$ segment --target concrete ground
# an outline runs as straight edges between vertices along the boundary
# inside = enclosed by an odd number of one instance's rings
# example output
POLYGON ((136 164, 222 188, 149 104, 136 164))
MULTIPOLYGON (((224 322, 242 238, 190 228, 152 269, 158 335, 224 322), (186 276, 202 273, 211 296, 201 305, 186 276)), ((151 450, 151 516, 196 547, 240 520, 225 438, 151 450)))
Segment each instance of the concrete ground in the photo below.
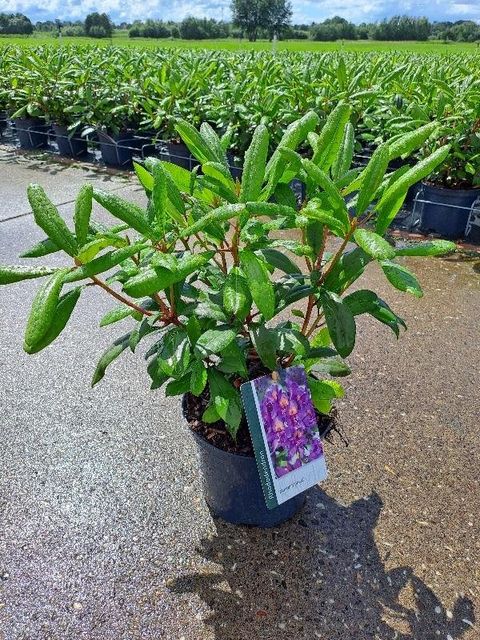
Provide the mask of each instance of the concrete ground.
MULTIPOLYGON (((339 440, 326 448, 330 477, 320 488, 310 491, 304 512, 279 529, 266 531, 230 526, 212 519, 203 502, 195 451, 176 399, 166 399, 162 391, 151 392, 142 356, 125 354, 109 369, 104 381, 92 390, 88 383, 99 354, 123 328, 98 328, 98 321, 112 303, 92 287, 81 299, 70 326, 52 346, 34 357, 22 352, 23 330, 36 283, 32 281, 0 289, 0 637, 4 640, 255 640, 288 637, 298 640, 436 640, 480 638, 479 448, 480 414, 479 379, 480 259, 409 259, 426 291, 420 301, 389 288, 374 267, 365 278, 367 285, 381 292, 410 327, 398 342, 384 326, 367 319, 360 321, 358 346, 350 359, 354 373, 346 379, 347 397, 339 406, 341 421, 350 443, 347 449, 339 440)), ((6 149, 0 150, 0 263, 16 263, 18 254, 43 236, 35 227, 24 193, 28 181, 41 182, 69 220, 76 189, 87 179, 140 202, 144 198, 134 180, 15 155, 6 149)))

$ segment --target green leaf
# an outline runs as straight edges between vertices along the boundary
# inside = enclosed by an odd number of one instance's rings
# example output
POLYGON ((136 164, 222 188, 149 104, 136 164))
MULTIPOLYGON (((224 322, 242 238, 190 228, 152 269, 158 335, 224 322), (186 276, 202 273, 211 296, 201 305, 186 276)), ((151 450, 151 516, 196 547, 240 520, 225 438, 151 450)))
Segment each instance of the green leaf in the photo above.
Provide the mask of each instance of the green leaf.
POLYGON ((187 373, 179 379, 170 381, 167 385, 165 389, 165 395, 168 397, 179 395, 182 395, 190 391, 191 383, 191 374, 187 373))
POLYGON ((396 256, 440 256, 456 251, 456 244, 453 242, 445 240, 434 240, 430 241, 417 243, 404 247, 396 249, 396 256))
POLYGON ((328 380, 317 380, 310 376, 309 375, 307 380, 312 399, 313 404, 316 409, 322 413, 327 415, 330 413, 332 405, 332 400, 339 397, 343 397, 344 393, 343 388, 336 382, 328 380))
POLYGON ((222 374, 214 369, 208 368, 208 379, 211 397, 211 401, 220 417, 225 421, 228 430, 233 439, 235 439, 242 417, 242 406, 239 393, 222 374))
POLYGON ((355 344, 356 330, 356 326, 354 317, 348 306, 334 293, 328 292, 321 295, 321 301, 329 333, 335 348, 342 357, 348 356, 352 351, 355 344))
POLYGON ((152 230, 148 221, 146 213, 142 208, 135 204, 127 201, 112 193, 107 192, 97 189, 93 189, 93 197, 97 202, 114 216, 126 223, 141 234, 152 238, 152 230))
POLYGON ((246 360, 245 354, 235 340, 228 345, 226 349, 222 350, 220 354, 221 360, 218 366, 219 370, 225 373, 233 373, 244 376, 247 376, 246 360))
POLYGON ((395 249, 381 236, 365 229, 358 229, 353 233, 355 241, 364 251, 375 259, 380 260, 394 258, 396 254, 395 249))
POLYGON ((128 243, 126 239, 114 234, 104 234, 99 237, 97 237, 84 245, 80 250, 78 254, 78 260, 83 263, 87 263, 94 259, 97 254, 105 248, 112 246, 118 248, 126 247, 128 243))
POLYGON ((347 122, 344 128, 343 137, 335 160, 331 169, 332 177, 334 180, 338 180, 345 176, 351 165, 354 153, 355 137, 355 133, 353 125, 349 122, 347 122))
POLYGON ((148 171, 141 165, 134 161, 133 164, 135 172, 140 182, 144 188, 147 194, 151 193, 153 189, 154 181, 153 175, 148 171))
POLYGON ((389 162, 389 147, 385 144, 378 147, 375 151, 361 176, 362 181, 361 186, 356 203, 356 215, 361 216, 365 211, 377 192, 383 181, 389 162))
POLYGON ((337 156, 343 140, 345 126, 349 119, 351 110, 350 106, 343 102, 339 102, 332 112, 329 115, 319 135, 313 157, 313 161, 318 167, 324 171, 328 171, 337 156))
POLYGON ((290 124, 285 131, 279 144, 269 161, 266 170, 266 176, 275 171, 277 163, 281 158, 280 149, 284 148, 294 150, 306 139, 308 133, 314 130, 318 124, 319 118, 317 114, 313 111, 309 111, 301 118, 290 124))
POLYGON ((222 200, 232 204, 238 203, 238 198, 235 192, 232 188, 227 188, 222 181, 207 174, 205 174, 199 179, 202 185, 208 189, 222 200))
POLYGON ((42 277, 55 273, 57 269, 42 267, 31 267, 22 265, 6 266, 0 265, 0 285, 5 285, 21 281, 26 279, 30 279, 42 277))
POLYGON ((76 198, 74 216, 74 223, 77 242, 79 247, 82 247, 87 241, 87 237, 89 230, 90 220, 92 209, 92 200, 93 188, 91 184, 84 184, 81 188, 76 198))
POLYGON ((351 372, 351 371, 347 364, 339 357, 323 357, 315 360, 315 362, 309 363, 308 371, 321 375, 328 375, 336 377, 341 377, 348 376, 351 372))
POLYGON ((174 327, 164 335, 161 347, 157 352, 156 359, 158 370, 161 374, 171 377, 180 378, 186 373, 191 357, 190 345, 186 331, 180 327, 174 327))
POLYGON ((42 257, 56 252, 60 250, 60 249, 50 238, 46 238, 20 254, 19 258, 31 258, 42 257))
POLYGON ((343 223, 347 226, 349 225, 349 221, 348 214, 344 200, 340 192, 337 188, 334 183, 325 172, 318 167, 311 161, 305 158, 302 163, 313 183, 324 191, 327 196, 329 201, 334 208, 336 214, 343 223))
POLYGON ((421 147, 426 140, 437 130, 439 126, 437 122, 430 122, 425 125, 396 139, 393 143, 389 143, 389 162, 399 157, 409 155, 415 150, 421 147))
POLYGON ((310 238, 309 239, 311 245, 317 254, 323 244, 323 225, 327 226, 334 234, 340 237, 344 237, 348 230, 350 223, 348 220, 348 227, 343 215, 340 219, 334 216, 331 211, 326 210, 322 202, 317 198, 312 198, 302 210, 302 214, 315 221, 317 227, 313 227, 311 222, 307 227, 307 235, 309 229, 314 232, 317 239, 313 244, 310 238), (317 225, 322 225, 322 229, 317 225))
POLYGON ((200 356, 201 357, 206 357, 211 354, 217 354, 225 349, 235 338, 236 334, 234 330, 230 329, 211 329, 202 334, 196 342, 195 349, 200 356))
POLYGON ((347 305, 354 316, 369 312, 376 306, 378 299, 377 294, 370 290, 357 290, 343 298, 343 303, 347 305))
POLYGON ((81 293, 81 288, 77 287, 63 295, 59 300, 55 310, 53 319, 43 338, 36 342, 28 352, 31 354, 36 353, 45 348, 50 344, 58 337, 65 327, 69 320, 81 293))
POLYGON ((194 235, 203 230, 211 224, 225 222, 244 213, 246 209, 245 204, 241 203, 223 205, 212 210, 205 214, 197 221, 193 224, 181 230, 178 237, 183 238, 194 235))
POLYGON ((180 119, 175 123, 175 128, 186 145, 194 157, 202 163, 209 161, 216 162, 221 161, 216 152, 217 151, 212 150, 200 133, 189 123, 184 120, 180 119))
POLYGON ((192 346, 194 346, 196 342, 200 336, 202 332, 201 324, 196 315, 192 315, 188 320, 186 328, 189 339, 192 346))
POLYGON ((259 260, 255 254, 247 249, 240 252, 240 261, 244 271, 248 285, 249 285, 252 297, 257 307, 267 321, 275 315, 275 295, 273 286, 269 278, 268 270, 263 262, 259 260))
POLYGON ((329 289, 339 294, 345 290, 363 274, 367 265, 371 262, 372 258, 362 249, 359 247, 349 251, 345 252, 329 274, 325 280, 324 285, 329 289))
POLYGON ((165 289, 171 285, 182 281, 189 275, 197 271, 207 263, 212 256, 212 252, 207 252, 203 254, 185 254, 178 262, 178 268, 173 271, 164 267, 148 267, 143 269, 136 275, 125 282, 123 289, 127 294, 137 298, 150 295, 165 289))
POLYGON ((255 201, 259 198, 262 188, 264 180, 269 143, 269 134, 267 128, 261 124, 255 129, 251 143, 245 154, 240 195, 240 202, 246 202, 255 201))
POLYGON ((294 208, 274 202, 246 202, 246 211, 253 216, 267 216, 274 219, 284 216, 288 219, 294 220, 297 214, 296 208, 294 208))
POLYGON ((383 235, 398 212, 409 188, 432 173, 434 169, 444 161, 450 152, 450 145, 446 145, 441 147, 407 171, 397 180, 386 189, 376 207, 377 214, 376 231, 378 234, 383 235))
POLYGON ((200 134, 212 153, 218 158, 218 162, 222 164, 228 171, 228 161, 226 155, 225 150, 222 145, 222 141, 212 127, 207 122, 203 122, 200 126, 200 134))
POLYGON ((107 368, 115 359, 119 357, 124 350, 129 346, 130 333, 129 333, 117 339, 102 355, 97 365, 92 378, 91 387, 95 386, 104 376, 107 368))
POLYGON ((167 181, 166 174, 161 164, 156 164, 153 168, 154 183, 151 198, 151 204, 154 214, 154 222, 156 235, 158 240, 163 240, 165 236, 166 221, 167 215, 167 202, 168 198, 167 187, 167 181))
POLYGON ((280 183, 275 187, 274 197, 275 201, 280 205, 287 206, 293 209, 297 209, 297 198, 295 194, 290 186, 284 183, 280 183))
MULTIPOLYGON (((171 163, 161 161, 156 158, 146 158, 145 163, 148 169, 152 171, 156 164, 160 164, 164 170, 167 184, 168 199, 172 207, 168 209, 169 214, 183 227, 185 223, 181 214, 185 214, 185 204, 184 204, 181 192, 175 181, 176 170, 185 171, 188 185, 188 178, 189 172, 171 163)), ((153 176, 151 176, 151 185, 150 192, 153 188, 153 176)), ((181 184, 182 180, 179 181, 181 184)))
POLYGON ((311 346, 315 348, 318 347, 328 347, 331 343, 331 339, 328 330, 328 328, 324 327, 317 332, 311 340, 311 346))
POLYGON ((419 283, 415 276, 405 267, 390 261, 382 261, 380 264, 385 275, 390 283, 397 289, 401 291, 410 293, 419 298, 423 297, 423 292, 419 283))
POLYGON ((400 326, 406 330, 407 328, 405 321, 392 311, 390 307, 382 300, 378 298, 377 304, 369 311, 370 315, 382 323, 391 328, 398 339, 400 332, 400 326))
POLYGON ((369 312, 371 316, 390 327, 398 338, 401 326, 406 329, 406 325, 402 318, 396 315, 385 302, 378 297, 373 291, 367 290, 358 290, 343 298, 343 302, 349 307, 354 316, 369 312))
POLYGON ((61 290, 64 282, 64 277, 68 270, 62 269, 54 273, 42 284, 33 301, 30 313, 25 330, 24 345, 24 349, 28 354, 35 350, 36 346, 45 336, 53 322, 61 290))
POLYGON ((27 191, 28 199, 33 212, 34 218, 37 225, 42 228, 55 245, 62 249, 68 254, 72 256, 76 256, 78 248, 76 239, 70 231, 54 205, 49 199, 40 185, 34 184, 29 184, 27 191))
POLYGON ((272 371, 276 369, 277 363, 277 356, 276 352, 277 344, 277 338, 274 330, 266 328, 264 325, 260 325, 250 330, 250 336, 254 347, 263 364, 272 371))
POLYGON ((132 315, 133 309, 122 304, 123 305, 119 305, 105 314, 100 322, 100 327, 103 327, 112 324, 132 315))
POLYGON ((223 290, 223 306, 227 314, 235 316, 239 321, 244 321, 250 311, 252 303, 252 297, 246 280, 237 267, 233 267, 226 278, 223 290))
POLYGON ((228 168, 225 165, 218 162, 207 162, 202 165, 202 170, 203 174, 213 179, 229 191, 231 197, 233 197, 235 202, 237 201, 235 190, 235 183, 228 168))
POLYGON ((305 355, 310 351, 310 346, 307 338, 298 330, 290 326, 280 326, 276 328, 278 351, 287 354, 305 355))
POLYGON ((325 226, 337 235, 343 236, 344 232, 342 227, 337 221, 327 214, 323 218, 323 212, 320 212, 319 219, 308 223, 305 229, 305 238, 313 253, 313 257, 317 257, 325 244, 326 236, 325 226))
POLYGON ((261 249, 257 252, 262 255, 266 263, 288 274, 300 274, 301 270, 287 255, 275 249, 267 248, 265 249, 261 249))
POLYGON ((202 421, 208 424, 214 423, 220 420, 221 420, 221 418, 215 406, 213 405, 209 405, 204 412, 202 416, 202 421))
POLYGON ((202 361, 196 361, 192 366, 192 371, 190 381, 190 390, 192 394, 198 397, 204 390, 207 383, 207 370, 202 361))
MULTIPOLYGON (((147 245, 140 243, 128 246, 117 250, 108 252, 105 254, 91 260, 85 264, 69 272, 65 278, 65 282, 74 282, 82 279, 91 277, 110 270, 114 267, 119 265, 136 253, 140 252, 147 245)), ((88 246, 86 244, 84 248, 88 246)))
POLYGON ((275 150, 267 164, 265 171, 265 176, 268 180, 266 199, 273 193, 278 182, 282 176, 285 168, 288 163, 287 159, 282 155, 281 150, 286 149, 295 150, 306 138, 308 133, 312 131, 317 127, 319 120, 318 115, 313 111, 309 111, 303 117, 289 125, 285 131, 276 150, 275 150))
POLYGON ((210 319, 219 321, 220 322, 226 322, 227 318, 224 312, 220 306, 212 301, 210 299, 206 298, 199 303, 196 308, 195 312, 197 317, 210 319))

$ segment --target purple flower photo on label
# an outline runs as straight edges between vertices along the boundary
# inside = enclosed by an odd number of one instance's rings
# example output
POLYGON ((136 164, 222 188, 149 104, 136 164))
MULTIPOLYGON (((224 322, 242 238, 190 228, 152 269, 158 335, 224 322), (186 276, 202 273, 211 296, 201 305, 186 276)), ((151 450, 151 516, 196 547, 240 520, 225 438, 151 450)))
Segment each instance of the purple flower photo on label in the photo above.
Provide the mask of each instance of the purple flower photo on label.
POLYGON ((275 473, 278 478, 322 456, 323 448, 319 433, 316 416, 307 384, 305 370, 301 367, 292 367, 278 372, 271 377, 266 376, 254 381, 255 386, 260 406, 261 416, 275 473))

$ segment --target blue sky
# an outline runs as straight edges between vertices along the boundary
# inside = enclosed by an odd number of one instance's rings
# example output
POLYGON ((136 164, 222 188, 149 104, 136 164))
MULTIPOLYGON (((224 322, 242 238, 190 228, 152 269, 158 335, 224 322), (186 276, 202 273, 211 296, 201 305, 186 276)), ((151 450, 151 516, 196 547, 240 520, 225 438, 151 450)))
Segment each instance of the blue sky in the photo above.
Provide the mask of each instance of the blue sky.
MULTIPOLYGON (((64 19, 83 19, 85 15, 95 10, 107 12, 115 22, 131 21, 135 19, 156 18, 179 21, 188 15, 230 19, 230 0, 61 0, 0 0, 0 12, 22 12, 29 16, 33 21, 57 18, 64 19)), ((373 21, 401 14, 414 15, 424 15, 433 20, 449 20, 472 19, 480 22, 480 0, 395 0, 341 0, 337 2, 333 0, 293 0, 294 22, 298 23, 303 22, 320 21, 334 15, 340 15, 354 22, 373 21)))

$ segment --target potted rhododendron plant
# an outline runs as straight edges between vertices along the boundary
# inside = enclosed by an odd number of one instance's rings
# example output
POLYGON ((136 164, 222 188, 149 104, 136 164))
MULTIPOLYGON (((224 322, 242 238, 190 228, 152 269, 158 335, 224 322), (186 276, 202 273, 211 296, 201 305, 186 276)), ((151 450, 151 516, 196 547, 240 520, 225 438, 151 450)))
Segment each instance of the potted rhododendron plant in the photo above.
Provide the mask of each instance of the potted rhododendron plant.
MULTIPOLYGON (((335 378, 350 373, 345 360, 355 347, 356 317, 368 313, 398 335, 404 322, 375 292, 361 286, 352 293, 347 292, 372 262, 377 262, 394 288, 420 297, 422 292, 416 277, 396 258, 406 255, 439 255, 455 249, 451 242, 435 241, 397 249, 384 237, 410 186, 428 175, 448 154, 448 147, 442 147, 413 167, 391 171, 388 164, 420 147, 431 132, 420 130, 380 145, 365 168, 351 169, 354 144, 349 105, 340 102, 319 131, 319 116, 311 111, 288 127, 273 153, 265 126, 257 126, 245 157, 241 183, 230 175, 224 141, 205 123, 198 130, 185 121, 177 121, 176 130, 200 165, 193 172, 152 157, 135 169, 149 200, 145 209, 86 184, 80 191, 75 206, 74 229, 69 228, 39 185, 29 185, 28 193, 35 220, 48 236, 21 257, 38 257, 57 252, 66 253, 65 267, 1 266, 0 283, 7 284, 29 278, 46 277, 35 297, 25 331, 24 349, 33 354, 47 347, 66 326, 80 296, 89 295, 93 284, 115 300, 116 306, 102 319, 101 326, 127 319, 131 326, 102 354, 92 378, 94 386, 104 377, 107 367, 125 351, 143 352, 154 389, 163 388, 167 396, 182 395, 184 414, 198 445, 207 501, 214 512, 232 522, 271 526, 291 516, 302 504, 301 494, 269 511, 265 506, 239 391, 241 383, 291 367, 304 368, 315 410, 304 418, 302 441, 278 435, 276 419, 289 426, 281 392, 268 394, 262 408, 278 473, 321 452, 321 439, 332 425, 332 402, 344 392, 335 378), (92 198, 113 215, 114 225, 105 228, 92 218, 92 198), (290 185, 294 178, 304 183, 307 193, 300 207, 290 185), (355 193, 348 210, 344 197, 355 193)), ((305 389, 287 375, 292 392, 289 416, 303 410, 305 389)))

